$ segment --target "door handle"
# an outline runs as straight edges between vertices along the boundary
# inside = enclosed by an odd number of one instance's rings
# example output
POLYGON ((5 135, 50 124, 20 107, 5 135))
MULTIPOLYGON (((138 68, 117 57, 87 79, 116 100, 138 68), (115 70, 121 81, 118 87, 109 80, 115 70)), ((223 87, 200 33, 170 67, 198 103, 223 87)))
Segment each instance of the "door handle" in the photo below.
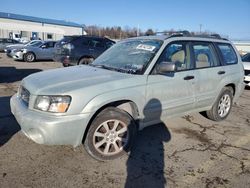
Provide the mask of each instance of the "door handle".
POLYGON ((221 75, 227 73, 224 71, 219 71, 218 74, 221 75))
POLYGON ((182 79, 186 80, 189 80, 194 79, 194 76, 187 76, 182 79))

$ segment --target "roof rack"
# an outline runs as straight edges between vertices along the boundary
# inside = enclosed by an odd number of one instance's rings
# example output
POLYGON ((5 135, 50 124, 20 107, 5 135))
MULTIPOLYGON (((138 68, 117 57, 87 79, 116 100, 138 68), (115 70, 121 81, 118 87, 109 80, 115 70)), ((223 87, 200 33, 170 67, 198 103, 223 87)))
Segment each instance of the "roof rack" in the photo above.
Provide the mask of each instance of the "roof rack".
POLYGON ((204 34, 198 35, 190 33, 189 31, 185 30, 181 31, 173 32, 169 31, 171 32, 156 32, 156 34, 159 34, 168 35, 168 38, 173 37, 194 37, 209 38, 220 39, 225 40, 229 40, 225 38, 223 38, 218 34, 210 34, 212 35, 206 34, 208 35, 204 34))
POLYGON ((184 31, 177 31, 171 32, 173 31, 161 32, 156 32, 156 34, 160 34, 167 35, 171 37, 184 36, 191 36, 190 32, 186 30, 182 30, 184 31))

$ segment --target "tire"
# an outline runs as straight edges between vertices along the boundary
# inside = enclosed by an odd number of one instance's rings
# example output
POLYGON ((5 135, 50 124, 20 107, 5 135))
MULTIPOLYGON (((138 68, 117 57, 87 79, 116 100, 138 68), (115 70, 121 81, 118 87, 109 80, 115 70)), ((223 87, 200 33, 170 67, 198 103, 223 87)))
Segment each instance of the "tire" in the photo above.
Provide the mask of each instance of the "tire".
POLYGON ((134 121, 128 113, 119 109, 113 107, 109 107, 103 111, 95 118, 91 124, 86 137, 84 144, 86 151, 94 158, 98 160, 103 161, 115 159, 123 155, 130 150, 132 144, 136 134, 137 127, 134 121))
POLYGON ((221 92, 219 96, 216 101, 212 107, 209 111, 206 111, 206 114, 208 118, 214 121, 220 121, 226 119, 230 112, 232 107, 233 99, 233 89, 230 87, 224 87, 221 92))
POLYGON ((30 52, 29 52, 25 54, 24 57, 24 61, 27 62, 34 62, 36 58, 34 53, 30 52))
POLYGON ((78 65, 89 64, 93 62, 94 60, 94 58, 88 57, 84 57, 80 59, 78 65))
POLYGON ((62 63, 63 67, 68 67, 70 65, 62 63))

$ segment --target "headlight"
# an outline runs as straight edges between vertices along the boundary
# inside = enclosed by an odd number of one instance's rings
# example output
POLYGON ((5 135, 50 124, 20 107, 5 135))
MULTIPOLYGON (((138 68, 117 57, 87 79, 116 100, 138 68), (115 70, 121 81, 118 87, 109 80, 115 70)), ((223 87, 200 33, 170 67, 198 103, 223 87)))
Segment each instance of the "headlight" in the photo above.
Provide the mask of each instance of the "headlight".
POLYGON ((53 112, 59 113, 63 113, 67 111, 69 107, 71 101, 71 97, 69 96, 38 96, 36 99, 34 108, 42 111, 53 112))
POLYGON ((27 52, 27 49, 21 49, 15 52, 19 52, 18 51, 25 53, 27 52))

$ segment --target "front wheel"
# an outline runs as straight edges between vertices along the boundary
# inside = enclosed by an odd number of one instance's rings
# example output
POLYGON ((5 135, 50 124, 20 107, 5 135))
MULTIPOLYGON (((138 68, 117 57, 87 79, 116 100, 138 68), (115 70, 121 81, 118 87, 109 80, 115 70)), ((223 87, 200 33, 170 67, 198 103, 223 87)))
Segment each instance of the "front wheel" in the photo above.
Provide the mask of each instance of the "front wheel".
POLYGON ((94 60, 94 58, 92 58, 88 57, 90 58, 84 57, 82 58, 81 58, 78 64, 78 65, 89 64, 93 62, 94 60))
POLYGON ((24 55, 24 61, 29 62, 34 62, 35 60, 35 54, 31 52, 28 52, 28 53, 24 55))
POLYGON ((106 109, 98 115, 93 121, 88 131, 84 145, 88 153, 93 157, 98 160, 104 161, 114 159, 119 157, 128 152, 130 148, 135 137, 136 131, 136 125, 130 115, 124 111, 116 108, 111 107, 106 109))
POLYGON ((206 112, 208 118, 215 121, 220 121, 226 119, 226 118, 229 114, 231 110, 233 101, 233 89, 230 87, 224 87, 221 92, 219 96, 214 104, 210 110, 206 112))

